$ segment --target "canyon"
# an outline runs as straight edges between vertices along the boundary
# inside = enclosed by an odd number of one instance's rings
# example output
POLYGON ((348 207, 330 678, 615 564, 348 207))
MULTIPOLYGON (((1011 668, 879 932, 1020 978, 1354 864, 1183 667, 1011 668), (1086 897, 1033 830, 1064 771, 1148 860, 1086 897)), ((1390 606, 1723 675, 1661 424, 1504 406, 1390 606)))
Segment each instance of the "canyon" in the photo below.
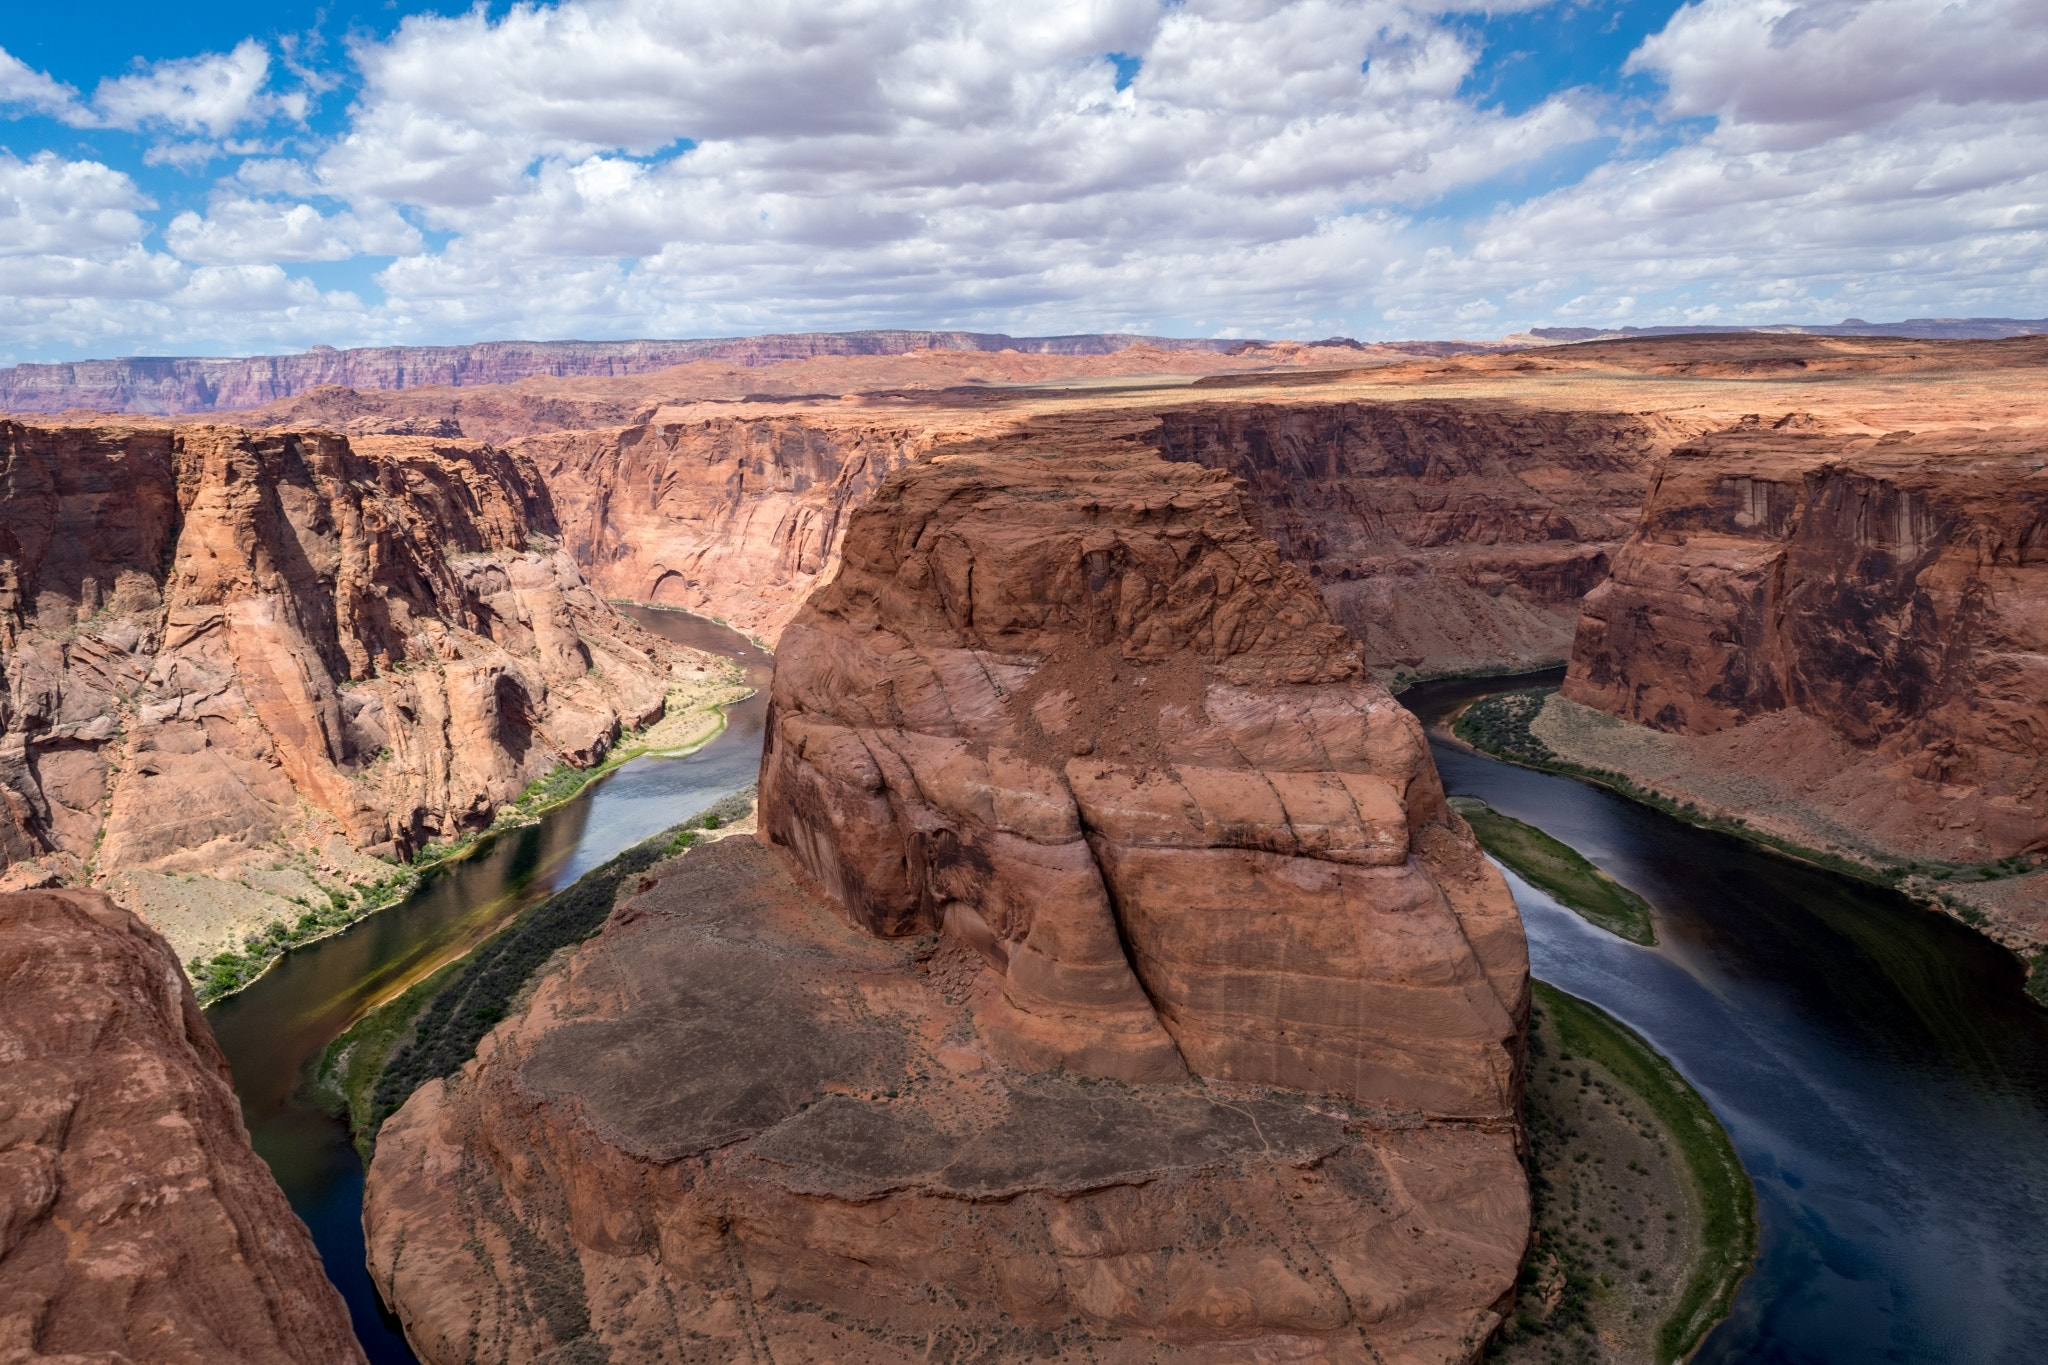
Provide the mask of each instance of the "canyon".
POLYGON ((1279 558, 1231 475, 1128 448, 1091 453, 999 442, 902 467, 850 516, 839 570, 782 632, 762 760, 760 842, 733 838, 655 866, 624 892, 603 931, 559 966, 457 1075, 424 1085, 380 1131, 364 1209, 374 1276, 427 1361, 627 1352, 646 1359, 731 1359, 744 1354, 881 1361, 937 1351, 943 1358, 1472 1360, 1491 1331, 1520 1263, 1529 1207, 1517 1150, 1528 958, 1511 896, 1443 795, 1418 725, 1369 674, 1304 574, 1279 558))
POLYGON ((556 764, 595 764, 621 733, 729 683, 729 664, 668 645, 624 619, 594 593, 557 542, 548 494, 529 463, 477 443, 224 428, 36 427, 0 422, 0 633, 8 684, 0 722, 0 888, 93 883, 140 913, 188 960, 273 920, 365 893, 420 847, 480 828, 556 764))
POLYGON ((2044 337, 1976 342, 1806 336, 1663 337, 1503 351, 1277 344, 1027 353, 921 336, 916 349, 734 352, 641 371, 431 373, 420 387, 301 385, 242 412, 0 423, 0 644, 9 678, 0 734, 0 888, 92 884, 135 911, 185 959, 399 871, 394 862, 487 828, 540 776, 597 763, 636 725, 734 696, 730 668, 641 632, 606 599, 689 608, 776 647, 759 842, 734 838, 659 865, 628 888, 602 934, 552 967, 463 1072, 420 1089, 380 1138, 368 1214, 379 1283, 429 1360, 596 1349, 720 1359, 768 1342, 842 1359, 1023 1354, 1111 1359, 1284 1357, 1466 1360, 1508 1301, 1528 1222, 1516 1127, 1528 969, 1512 901, 1444 797, 1420 729, 1382 685, 1570 662, 1529 728, 1555 758, 1893 883, 2029 956, 2048 950, 2048 775, 2043 772, 2044 337))
POLYGON ((98 892, 67 890, 0 893, 0 1191, 0 1357, 10 1362, 264 1362, 268 1365, 363 1365, 341 1296, 327 1280, 310 1238, 244 1133, 229 1071, 167 942, 98 892))

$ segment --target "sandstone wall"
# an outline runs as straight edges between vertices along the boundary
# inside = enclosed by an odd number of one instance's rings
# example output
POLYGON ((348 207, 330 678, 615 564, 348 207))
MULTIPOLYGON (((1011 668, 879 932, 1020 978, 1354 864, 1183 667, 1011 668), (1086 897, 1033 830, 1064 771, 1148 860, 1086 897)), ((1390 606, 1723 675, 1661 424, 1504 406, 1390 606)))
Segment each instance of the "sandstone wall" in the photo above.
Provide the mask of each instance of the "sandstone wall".
POLYGON ((857 925, 886 936, 941 932, 975 945, 1001 979, 978 1017, 983 1035, 1010 1062, 1150 1082, 1195 1073, 1346 1094, 1365 1102, 1439 1114, 1512 1120, 1526 1001, 1526 949, 1508 891, 1445 802, 1418 723, 1373 682, 1305 576, 1278 557, 1230 475, 1133 451, 1089 457, 1026 451, 947 455, 899 472, 852 518, 840 571, 783 633, 762 771, 762 827, 857 925))
POLYGON ((345 1307, 325 1276, 310 1237, 248 1141, 226 1064, 167 943, 97 892, 36 891, 0 895, 0 1279, 0 1356, 12 1362, 263 1362, 267 1365, 362 1362, 345 1307))
POLYGON ((518 444, 548 486, 562 527, 564 544, 600 592, 610 597, 681 607, 722 619, 743 631, 773 639, 834 565, 847 517, 888 474, 947 438, 928 424, 805 417, 721 418, 535 436, 518 444))
POLYGON ((1673 440, 1674 424, 1665 419, 1611 411, 1560 411, 1495 401, 1448 401, 1214 404, 1164 412, 1155 440, 1165 457, 1225 469, 1246 481, 1266 533, 1316 581, 1336 620, 1364 644, 1367 664, 1386 675, 1536 667, 1568 656, 1582 596, 1606 577, 1611 556, 1635 528, 1651 464, 1673 440))
POLYGON ((1612 579, 1588 596, 1563 694, 1573 701, 1677 735, 1726 737, 1702 750, 1704 762, 1801 778, 1807 802, 1898 856, 1982 861, 2048 845, 2048 489, 2038 434, 1975 430, 1878 436, 1836 432, 1792 415, 1769 424, 1753 419, 1675 450, 1657 474, 1639 530, 1616 557, 1612 579), (1811 729, 1842 752, 1807 742, 1788 748, 1786 735, 1811 729), (1786 773, 1795 752, 1819 759, 1812 771, 1786 773))
POLYGON ((531 464, 475 443, 245 431, 237 428, 39 428, 0 423, 0 643, 8 687, 0 708, 0 848, 13 881, 118 877, 126 895, 140 872, 217 874, 240 863, 263 867, 301 851, 346 880, 362 874, 361 853, 393 855, 489 822, 499 807, 562 760, 585 765, 601 757, 621 728, 661 715, 669 688, 709 673, 709 661, 656 640, 609 609, 555 544, 552 505, 531 464))

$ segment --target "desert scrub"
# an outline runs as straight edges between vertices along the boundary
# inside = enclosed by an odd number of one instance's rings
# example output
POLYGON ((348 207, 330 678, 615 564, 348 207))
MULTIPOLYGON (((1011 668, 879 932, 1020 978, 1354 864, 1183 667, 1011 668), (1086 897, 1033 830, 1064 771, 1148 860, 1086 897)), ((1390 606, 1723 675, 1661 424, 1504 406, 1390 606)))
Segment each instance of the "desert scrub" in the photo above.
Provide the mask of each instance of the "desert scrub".
POLYGON ((1648 946, 1657 943, 1649 903, 1570 848, 1539 829, 1496 812, 1484 802, 1470 797, 1451 797, 1451 804, 1470 824, 1485 850, 1591 923, 1629 941, 1648 946))
POLYGON ((360 1146, 368 1144, 378 1126, 424 1082, 451 1074, 470 1058, 484 1035, 506 1016, 513 1000, 538 968, 562 948, 582 942, 599 931, 610 914, 620 883, 693 846, 702 830, 716 829, 746 815, 755 799, 751 787, 620 854, 523 913, 465 957, 367 1015, 328 1045, 316 1070, 329 1105, 345 1111, 360 1146))

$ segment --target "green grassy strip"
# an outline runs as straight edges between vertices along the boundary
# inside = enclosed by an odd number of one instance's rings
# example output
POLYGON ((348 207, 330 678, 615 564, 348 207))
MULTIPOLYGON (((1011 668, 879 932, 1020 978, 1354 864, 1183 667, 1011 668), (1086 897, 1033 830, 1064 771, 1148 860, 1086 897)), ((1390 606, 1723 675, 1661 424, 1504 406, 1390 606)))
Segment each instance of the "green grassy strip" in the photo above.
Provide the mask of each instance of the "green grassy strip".
POLYGON ((383 1120, 396 1111, 421 1083, 454 1073, 473 1055, 480 1040, 505 1016, 511 1002, 538 967, 559 949, 582 941, 600 931, 612 908, 620 884, 661 860, 687 850, 701 829, 714 829, 744 815, 754 800, 750 788, 622 853, 521 915, 459 962, 367 1016, 327 1046, 316 1073, 333 1077, 326 1088, 330 1104, 345 1110, 360 1143, 367 1143, 383 1120))
POLYGON ((1533 983, 1539 1003, 1551 1015, 1565 1049, 1599 1063, 1648 1106, 1672 1135, 1689 1170, 1702 1208, 1703 1261, 1659 1331, 1659 1361, 1683 1360, 1712 1326, 1726 1315, 1737 1288, 1754 1263, 1758 1244, 1754 1190, 1724 1128, 1698 1093, 1640 1035, 1590 1003, 1537 980, 1533 983))
POLYGON ((1681 802, 1638 784, 1622 773, 1575 764, 1559 756, 1528 728, 1556 687, 1491 695, 1474 703, 1452 726, 1453 735, 1481 751, 1510 762, 1599 785, 1693 825, 1739 837, 1789 857, 1875 886, 1892 887, 1916 871, 1939 875, 1939 865, 1905 864, 1879 868, 1757 830, 1741 820, 1704 812, 1693 801, 1681 802))
POLYGON ((245 939, 241 947, 190 961, 187 967, 199 1004, 207 1006, 249 985, 287 951, 335 934, 378 910, 402 900, 416 883, 416 875, 402 869, 375 883, 354 886, 347 890, 324 886, 324 903, 290 898, 304 909, 295 921, 276 919, 245 939))
POLYGON ((1649 903, 1587 860, 1574 849, 1533 826, 1503 815, 1475 798, 1453 797, 1451 803, 1472 827, 1484 848, 1524 878, 1594 925, 1634 943, 1650 947, 1657 942, 1649 903))

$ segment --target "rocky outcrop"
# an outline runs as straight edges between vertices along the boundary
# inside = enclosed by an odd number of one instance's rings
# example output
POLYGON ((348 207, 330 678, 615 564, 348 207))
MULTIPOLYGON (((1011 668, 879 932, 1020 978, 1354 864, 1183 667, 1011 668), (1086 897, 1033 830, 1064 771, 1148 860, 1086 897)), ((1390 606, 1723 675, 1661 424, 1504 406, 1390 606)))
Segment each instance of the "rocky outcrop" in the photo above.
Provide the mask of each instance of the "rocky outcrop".
POLYGON ((1659 471, 1639 530, 1616 559, 1612 578, 1588 596, 1563 694, 1573 702, 1694 741, 1702 766, 1798 781, 1802 803, 1864 841, 1851 855, 1975 863, 2048 848, 2048 632, 2039 604, 2048 598, 2048 484, 2041 472, 2043 440, 2035 431, 1959 430, 1858 435, 1795 414, 1768 423, 1754 418, 1676 450, 1659 471))
POLYGON ((362 1362, 342 1299, 326 1278, 309 1235, 249 1143, 225 1062, 166 943, 98 892, 33 891, 0 896, 0 1360, 28 1362, 262 1362, 275 1365, 362 1362))
POLYGON ((650 869, 591 940, 452 1078, 423 1086, 380 1131, 365 1204, 373 1272, 423 1359, 779 1359, 1467 1361, 1476 1358, 1510 1292, 1528 1229, 1517 1116, 1528 963, 1513 900, 1444 798, 1418 724, 1375 684, 1307 581, 1258 536, 1232 478, 1125 447, 1103 454, 953 453, 897 471, 852 518, 840 571, 783 633, 761 772, 761 843, 730 840, 650 869))
POLYGON ((1503 1128, 1369 1120, 1333 1100, 1227 1084, 1110 1086, 1065 1073, 1019 1074, 994 1062, 972 1026, 973 950, 880 940, 830 915, 768 848, 735 838, 654 868, 608 923, 456 1077, 425 1085, 380 1131, 364 1209, 373 1275, 423 1361, 597 1359, 620 1361, 812 1360, 889 1365, 904 1360, 1443 1362, 1473 1360, 1512 1284, 1527 1234, 1528 1204, 1513 1133, 1503 1128))
POLYGON ((948 438, 945 429, 860 417, 848 421, 807 415, 752 418, 719 417, 535 437, 519 444, 548 487, 562 527, 564 545, 604 595, 693 610, 726 621, 744 632, 774 640, 814 588, 834 569, 847 518, 886 475, 948 438))
POLYGON ((1245 481, 1266 529, 1287 557, 1309 572, 1338 621, 1362 642, 1368 664, 1387 677, 1537 667, 1568 656, 1582 596, 1606 577, 1611 556, 1635 529, 1651 463, 1672 444, 1676 428, 1669 420, 1621 412, 1556 410, 1492 401, 1213 404, 1164 412, 1155 440, 1165 457, 1227 470, 1245 481))
POLYGON ((237 358, 138 357, 16 366, 0 370, 0 412, 51 413, 72 410, 157 414, 233 411, 258 407, 327 385, 361 389, 395 390, 432 385, 464 386, 501 385, 535 376, 580 377, 642 374, 705 359, 756 367, 817 356, 902 354, 916 349, 1002 351, 1084 355, 1106 354, 1133 345, 1221 352, 1243 343, 1227 340, 1161 338, 1097 334, 1028 338, 963 332, 869 331, 661 341, 583 342, 492 342, 440 347, 313 348, 304 354, 237 358))
MULTIPOLYGON (((530 465, 480 444, 238 430, 0 427, 0 643, 9 688, 0 711, 0 849, 15 880, 100 878, 130 900, 150 901, 150 878, 312 858, 342 882, 383 875, 363 854, 393 856, 489 822, 499 807, 558 764, 599 760, 622 728, 661 716, 671 689, 712 677, 712 662, 642 632, 600 600, 554 543, 551 504, 530 465)), ((185 953, 222 942, 239 925, 205 923, 160 924, 185 953)))
POLYGON ((785 631, 778 656, 762 776, 762 827, 856 924, 883 936, 942 932, 976 946, 1002 981, 979 1012, 980 1031, 1009 1063, 1147 1082, 1196 1074, 1345 1094, 1367 1103, 1462 1117, 1513 1119, 1527 956, 1507 889, 1446 804, 1418 722, 1373 682, 1308 581, 1259 536, 1231 476, 1142 454, 1085 458, 1001 453, 942 457, 898 473, 852 519, 840 572, 785 631))

